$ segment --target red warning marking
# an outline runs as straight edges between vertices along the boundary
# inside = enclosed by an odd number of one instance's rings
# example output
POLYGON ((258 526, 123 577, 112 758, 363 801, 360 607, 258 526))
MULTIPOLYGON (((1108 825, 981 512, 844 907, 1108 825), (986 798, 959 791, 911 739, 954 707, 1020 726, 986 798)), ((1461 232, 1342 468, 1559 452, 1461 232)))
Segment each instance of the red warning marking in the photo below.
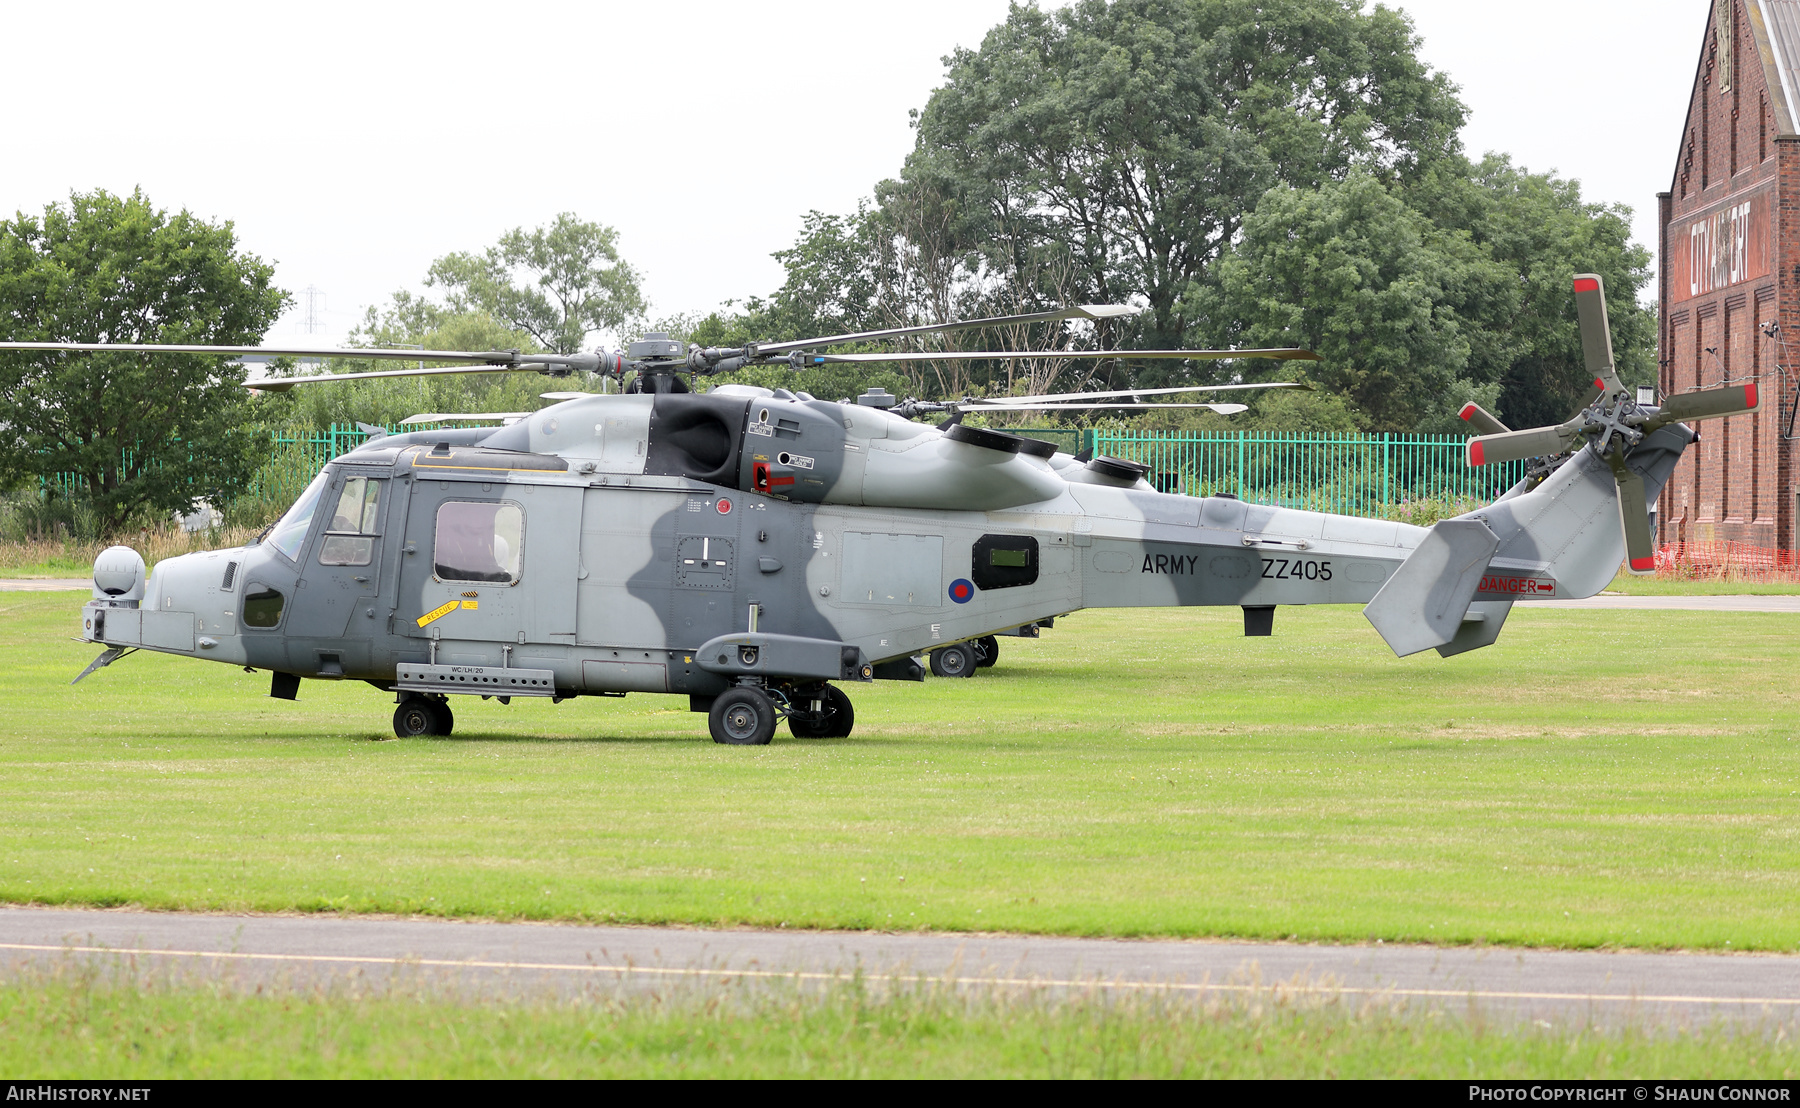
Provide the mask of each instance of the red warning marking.
POLYGON ((1599 291, 1599 281, 1594 278, 1588 277, 1586 278, 1577 278, 1574 282, 1574 292, 1595 292, 1599 291))
POLYGON ((1484 444, 1477 440, 1472 440, 1468 445, 1468 452, 1469 464, 1473 466, 1479 466, 1484 464, 1484 444))
POLYGON ((1475 402, 1469 402, 1461 409, 1460 414, 1461 418, 1465 420, 1471 420, 1478 406, 1475 402))
POLYGON ((1596 389, 1605 390, 1606 386, 1604 380, 1597 377, 1592 384, 1596 389))
POLYGON ((1553 596, 1555 592, 1555 582, 1551 579, 1529 577, 1505 576, 1489 574, 1483 577, 1476 592, 1483 594, 1496 594, 1530 596, 1553 596))
POLYGON ((719 514, 728 514, 732 508, 732 503, 729 498, 722 497, 716 502, 716 507, 719 514))

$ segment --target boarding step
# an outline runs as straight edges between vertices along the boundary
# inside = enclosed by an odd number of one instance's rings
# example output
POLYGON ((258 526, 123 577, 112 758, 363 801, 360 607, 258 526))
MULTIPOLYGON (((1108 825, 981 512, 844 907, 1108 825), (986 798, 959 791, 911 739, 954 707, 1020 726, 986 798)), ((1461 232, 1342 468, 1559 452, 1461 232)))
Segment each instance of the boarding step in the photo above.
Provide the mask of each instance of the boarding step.
POLYGON ((448 693, 469 693, 498 696, 556 696, 554 671, 546 669, 508 668, 489 666, 400 663, 394 688, 401 691, 448 693))

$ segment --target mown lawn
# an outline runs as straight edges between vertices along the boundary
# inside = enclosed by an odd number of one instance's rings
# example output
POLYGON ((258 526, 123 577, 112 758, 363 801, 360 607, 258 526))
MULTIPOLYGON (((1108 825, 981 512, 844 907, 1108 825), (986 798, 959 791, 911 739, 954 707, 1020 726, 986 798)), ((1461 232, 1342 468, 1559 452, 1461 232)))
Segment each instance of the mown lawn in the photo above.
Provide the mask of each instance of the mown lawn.
POLYGON ((677 698, 498 703, 461 700, 454 739, 393 740, 390 699, 365 685, 306 682, 297 704, 267 699, 267 676, 140 652, 70 688, 94 649, 70 641, 81 594, 0 594, 0 901, 227 910, 319 910, 633 922, 871 928, 1781 950, 1800 949, 1800 713, 1795 616, 1519 610, 1496 647, 1454 659, 1395 659, 1354 608, 1281 609, 1273 639, 1242 639, 1237 610, 1082 612, 1035 642, 1004 641, 1001 664, 970 680, 853 687, 859 726, 850 740, 778 741, 768 748, 718 748, 677 698))

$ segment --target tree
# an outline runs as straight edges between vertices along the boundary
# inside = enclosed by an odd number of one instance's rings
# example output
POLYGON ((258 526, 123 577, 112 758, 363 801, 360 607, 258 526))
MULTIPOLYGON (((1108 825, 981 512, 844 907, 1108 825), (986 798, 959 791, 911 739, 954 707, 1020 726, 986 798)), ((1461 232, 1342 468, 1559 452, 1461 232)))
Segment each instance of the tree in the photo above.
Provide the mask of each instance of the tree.
POLYGON ((1350 398, 1377 431, 1406 431, 1458 382, 1470 356, 1470 339, 1454 305, 1464 285, 1500 284, 1504 277, 1466 236, 1443 232, 1366 172, 1353 172, 1346 181, 1311 189, 1279 188, 1268 191, 1244 225, 1241 244, 1220 266, 1219 315, 1232 319, 1236 339, 1246 345, 1304 345, 1324 359, 1309 370, 1315 381, 1350 398))
POLYGON ((1574 272, 1597 272, 1606 280, 1616 363, 1627 384, 1654 380, 1654 322, 1636 298, 1648 279, 1648 253, 1629 241, 1629 210, 1581 202, 1578 183, 1519 169, 1503 156, 1490 155, 1477 165, 1450 158, 1413 182, 1387 184, 1362 171, 1313 189, 1277 188, 1264 195, 1218 269, 1219 287, 1196 289, 1190 310, 1217 323, 1232 344, 1309 346, 1325 357, 1311 377, 1349 397, 1374 430, 1466 433, 1457 409, 1472 399, 1518 428, 1560 422, 1572 412, 1588 387, 1571 287, 1574 272))
POLYGON ((452 253, 434 261, 425 284, 445 289, 448 306, 455 312, 483 312, 511 329, 530 334, 544 350, 565 354, 582 351, 589 332, 618 330, 645 309, 637 271, 619 257, 614 228, 560 213, 551 225, 528 232, 518 227, 481 254, 452 253))
MULTIPOLYGON (((114 532, 143 512, 190 511, 200 498, 220 503, 251 475, 267 440, 252 422, 242 366, 218 357, 118 354, 71 356, 46 351, 0 354, 0 471, 39 476, 74 474, 78 494, 89 499, 102 534, 114 532)), ((155 208, 139 189, 123 198, 100 189, 45 208, 41 218, 23 213, 0 223, 0 332, 9 340, 244 345, 257 343, 291 300, 272 284, 273 266, 239 249, 231 222, 211 224, 185 211, 173 215, 155 208)))
POLYGON ((1465 112, 1444 75, 1431 73, 1415 55, 1417 40, 1406 15, 1380 6, 1365 14, 1360 0, 1084 0, 1052 13, 1017 4, 977 51, 960 50, 949 59, 947 80, 917 117, 918 139, 898 185, 944 194, 948 245, 971 259, 966 265, 1006 273, 1019 286, 1047 250, 1064 252, 1074 290, 1088 302, 1148 302, 1136 339, 1149 347, 1213 338, 1194 332, 1192 286, 1213 283, 1212 264, 1237 236, 1246 210, 1272 186, 1311 188, 1363 168, 1384 178, 1411 179, 1454 151, 1465 112))
POLYGON ((1462 290, 1455 307, 1470 326, 1471 352, 1467 376, 1474 382, 1496 386, 1495 414, 1514 427, 1540 426, 1568 419, 1592 381, 1583 359, 1572 289, 1573 274, 1588 271, 1604 277, 1616 366, 1626 385, 1649 384, 1656 380, 1654 315, 1637 301, 1650 279, 1649 250, 1630 241, 1630 207, 1583 202, 1579 182, 1516 167, 1506 155, 1490 154, 1474 166, 1457 159, 1403 189, 1408 203, 1442 228, 1464 231, 1505 273, 1505 281, 1462 290))

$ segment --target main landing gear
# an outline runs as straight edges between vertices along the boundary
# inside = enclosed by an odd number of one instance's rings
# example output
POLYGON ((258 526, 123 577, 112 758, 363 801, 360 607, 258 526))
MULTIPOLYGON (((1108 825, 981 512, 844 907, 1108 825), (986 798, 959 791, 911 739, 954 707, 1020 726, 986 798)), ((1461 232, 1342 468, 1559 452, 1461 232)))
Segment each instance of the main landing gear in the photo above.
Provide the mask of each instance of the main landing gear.
POLYGON ((454 716, 445 697, 406 693, 401 699, 393 717, 394 730, 397 737, 448 736, 453 732, 454 716))
POLYGON ((985 668, 993 665, 998 655, 998 645, 996 636, 989 635, 981 638, 938 648, 930 653, 930 669, 934 676, 956 678, 972 676, 977 668, 985 668))
POLYGON ((734 745, 764 745, 771 742, 777 722, 785 716, 791 733, 798 738, 843 738, 850 734, 854 724, 854 712, 849 697, 841 690, 828 683, 807 687, 741 685, 728 690, 714 699, 709 712, 709 728, 715 743, 734 745))

